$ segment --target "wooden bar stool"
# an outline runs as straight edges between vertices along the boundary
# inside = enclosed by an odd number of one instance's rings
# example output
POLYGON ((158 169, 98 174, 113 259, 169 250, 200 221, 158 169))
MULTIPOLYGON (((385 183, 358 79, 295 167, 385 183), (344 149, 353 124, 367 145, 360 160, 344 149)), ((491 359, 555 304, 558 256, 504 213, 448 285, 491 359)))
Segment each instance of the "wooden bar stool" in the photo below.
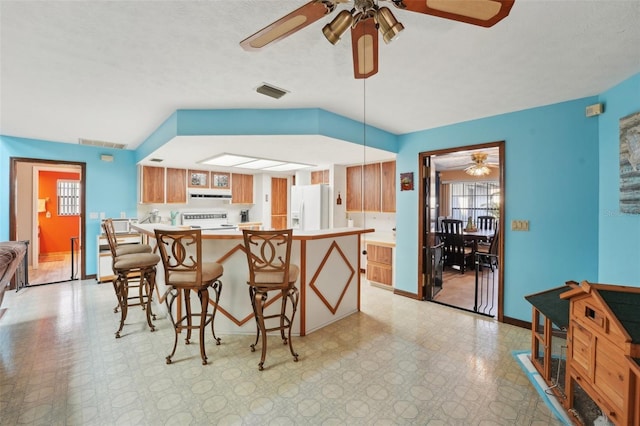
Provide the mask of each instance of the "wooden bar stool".
POLYGON ((267 332, 274 331, 279 331, 284 344, 288 343, 290 352, 296 363, 299 355, 292 348, 291 333, 291 328, 296 314, 299 296, 298 290, 295 286, 299 273, 299 267, 290 263, 292 239, 292 230, 263 231, 243 229, 243 235, 249 270, 249 278, 247 282, 257 327, 256 342, 250 346, 253 352, 262 334, 262 352, 258 370, 263 370, 267 348, 267 332), (269 292, 278 292, 281 299, 280 312, 264 315, 269 292), (272 319, 278 319, 277 324, 267 328, 266 322, 272 319), (288 317, 287 313, 287 301, 291 301, 292 311, 288 317), (285 330, 289 333, 285 337, 285 330))
POLYGON ((205 327, 211 323, 211 330, 216 344, 220 345, 220 338, 216 337, 214 329, 214 320, 219 302, 222 285, 220 278, 223 274, 223 266, 214 262, 202 262, 202 250, 201 229, 172 231, 155 229, 155 234, 164 268, 165 282, 170 288, 165 300, 175 333, 174 345, 171 354, 166 357, 166 363, 170 364, 177 348, 178 333, 183 329, 187 330, 186 344, 190 343, 192 329, 199 329, 200 351, 203 366, 207 364, 207 358, 205 350, 205 327), (172 310, 175 300, 179 298, 181 292, 184 296, 185 314, 176 320, 172 310), (201 305, 200 312, 191 312, 191 290, 197 293, 201 305), (212 314, 207 313, 210 300, 209 289, 214 291, 215 297, 212 314), (198 318, 196 323, 192 323, 194 318, 198 318))
MULTIPOLYGON (((120 337, 128 312, 128 306, 141 306, 146 312, 147 322, 152 332, 156 330, 150 319, 156 319, 151 307, 152 298, 155 282, 156 266, 160 260, 160 256, 149 252, 145 248, 141 248, 142 252, 130 251, 126 254, 117 250, 118 246, 112 223, 108 219, 103 222, 103 226, 112 255, 112 267, 115 277, 112 281, 117 298, 121 314, 119 327, 116 333, 116 338, 120 337), (138 289, 138 296, 130 296, 130 289, 138 289), (139 300, 135 304, 131 301, 135 299, 139 300)), ((118 308, 113 309, 116 313, 118 308)))
MULTIPOLYGON (((153 251, 152 246, 145 244, 129 244, 119 245, 112 218, 108 218, 103 221, 102 226, 112 254, 112 259, 123 255, 145 253, 152 253, 153 251)), ((144 310, 143 290, 144 290, 143 286, 134 285, 129 281, 128 286, 130 288, 138 287, 140 303, 144 310)), ((136 278, 140 275, 134 272, 129 277, 130 280, 137 281, 133 279, 136 278)), ((114 289, 118 295, 118 292, 115 279, 113 280, 114 289)), ((120 306, 119 302, 114 309, 114 313, 118 312, 120 306)), ((152 319, 156 319, 154 315, 152 319)))

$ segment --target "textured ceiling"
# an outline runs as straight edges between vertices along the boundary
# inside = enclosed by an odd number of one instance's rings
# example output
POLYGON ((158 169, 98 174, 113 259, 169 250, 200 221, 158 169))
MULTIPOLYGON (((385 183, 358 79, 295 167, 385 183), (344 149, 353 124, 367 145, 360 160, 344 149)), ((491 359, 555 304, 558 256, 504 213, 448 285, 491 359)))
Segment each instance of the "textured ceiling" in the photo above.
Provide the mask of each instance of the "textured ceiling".
POLYGON ((380 42, 379 74, 363 81, 352 78, 350 35, 334 46, 325 40, 320 29, 335 16, 335 12, 290 37, 259 52, 246 52, 237 44, 247 36, 305 3, 299 0, 124 1, 0 1, 0 91, 0 130, 1 134, 74 143, 83 138, 126 144, 128 149, 134 149, 176 109, 259 108, 320 108, 400 134, 597 94, 640 71, 640 0, 611 0, 607 1, 517 0, 509 16, 492 28, 484 28, 390 8, 407 29, 390 45, 380 42), (256 93, 254 89, 265 82, 290 91, 279 101, 256 93))

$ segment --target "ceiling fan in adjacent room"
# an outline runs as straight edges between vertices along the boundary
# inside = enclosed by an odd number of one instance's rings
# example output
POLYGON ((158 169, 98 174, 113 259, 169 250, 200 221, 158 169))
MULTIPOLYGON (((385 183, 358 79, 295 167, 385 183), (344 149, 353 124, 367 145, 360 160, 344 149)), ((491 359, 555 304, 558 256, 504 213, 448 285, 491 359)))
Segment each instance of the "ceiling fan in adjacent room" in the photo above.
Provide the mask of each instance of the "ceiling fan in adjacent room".
POLYGON ((472 164, 468 167, 463 170, 468 174, 476 177, 481 176, 485 176, 491 174, 491 168, 496 168, 499 166, 497 164, 487 163, 488 154, 483 152, 475 152, 471 154, 472 164))
POLYGON ((342 11, 322 29, 324 35, 332 44, 336 44, 347 29, 351 28, 352 49, 355 79, 368 78, 378 72, 378 30, 387 44, 391 41, 405 28, 387 7, 379 7, 378 3, 388 2, 400 10, 425 14, 490 28, 508 15, 515 0, 312 0, 240 42, 241 46, 246 50, 257 50, 289 36, 334 11, 339 3, 353 3, 353 9, 342 11))

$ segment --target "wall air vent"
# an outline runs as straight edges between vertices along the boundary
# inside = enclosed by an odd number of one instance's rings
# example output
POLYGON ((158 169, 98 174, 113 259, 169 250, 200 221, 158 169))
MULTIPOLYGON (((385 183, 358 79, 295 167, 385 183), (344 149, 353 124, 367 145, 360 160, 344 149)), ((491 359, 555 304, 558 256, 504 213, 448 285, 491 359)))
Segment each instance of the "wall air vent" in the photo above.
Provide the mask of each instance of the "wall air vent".
POLYGON ((273 98, 278 99, 285 95, 288 92, 284 90, 268 84, 262 84, 264 85, 260 86, 256 89, 257 92, 267 96, 269 96, 273 98))
POLYGON ((94 140, 79 138, 79 144, 82 145, 86 145, 104 147, 109 148, 120 149, 124 149, 126 146, 126 144, 121 144, 110 142, 95 140, 94 140))

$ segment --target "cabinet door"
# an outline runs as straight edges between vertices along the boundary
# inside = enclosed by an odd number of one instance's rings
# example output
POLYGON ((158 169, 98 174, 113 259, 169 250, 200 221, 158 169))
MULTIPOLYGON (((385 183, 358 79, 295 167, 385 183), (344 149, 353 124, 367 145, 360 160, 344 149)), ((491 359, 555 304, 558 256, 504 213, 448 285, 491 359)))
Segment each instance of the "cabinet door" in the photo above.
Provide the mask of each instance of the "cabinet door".
POLYGON ((286 229, 287 225, 287 178, 271 178, 271 227, 274 229, 286 229))
POLYGON ((381 174, 380 163, 375 163, 371 164, 363 165, 363 179, 364 211, 371 212, 377 212, 381 211, 381 174))
POLYGON ((381 162, 381 186, 382 190, 381 199, 381 208, 382 212, 396 212, 396 165, 395 161, 381 162))
POLYGON ((351 166, 346 168, 346 178, 347 182, 346 191, 346 210, 354 212, 358 211, 362 211, 362 166, 351 166))
POLYGON ((237 174, 233 172, 231 186, 232 184, 232 203, 245 204, 253 204, 253 175, 237 174))
POLYGON ((161 167, 142 166, 142 188, 141 192, 142 196, 141 199, 142 203, 164 203, 165 175, 165 169, 161 167))
POLYGON ((166 203, 187 203, 186 184, 186 178, 187 174, 185 169, 181 169, 167 168, 166 173, 166 203))

